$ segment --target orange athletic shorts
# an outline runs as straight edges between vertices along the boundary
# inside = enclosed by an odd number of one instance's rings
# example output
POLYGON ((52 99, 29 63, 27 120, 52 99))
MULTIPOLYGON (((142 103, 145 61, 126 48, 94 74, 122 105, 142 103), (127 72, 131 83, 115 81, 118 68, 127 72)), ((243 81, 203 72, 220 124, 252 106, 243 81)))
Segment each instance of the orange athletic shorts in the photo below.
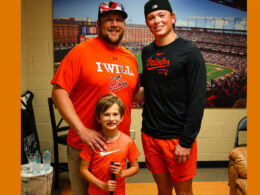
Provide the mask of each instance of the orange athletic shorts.
POLYGON ((142 130, 142 140, 143 148, 145 156, 146 166, 153 174, 159 174, 169 172, 171 178, 175 181, 184 181, 188 180, 192 178, 196 175, 197 163, 197 143, 196 138, 192 145, 190 157, 185 163, 181 164, 174 160, 174 150, 175 146, 179 141, 179 139, 157 139, 150 136, 146 134, 142 130))

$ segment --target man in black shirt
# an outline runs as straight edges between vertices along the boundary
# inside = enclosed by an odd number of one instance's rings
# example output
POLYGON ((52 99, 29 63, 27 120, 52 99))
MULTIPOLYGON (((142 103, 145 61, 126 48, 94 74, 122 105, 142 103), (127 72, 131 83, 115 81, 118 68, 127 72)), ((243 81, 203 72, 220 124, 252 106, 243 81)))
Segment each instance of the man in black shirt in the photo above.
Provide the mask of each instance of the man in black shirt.
POLYGON ((144 102, 142 128, 142 138, 146 161, 147 168, 150 169, 157 184, 159 195, 170 195, 174 186, 177 195, 183 194, 192 195, 192 178, 196 175, 197 149, 196 138, 199 132, 204 109, 206 89, 206 72, 205 63, 199 49, 190 43, 177 36, 174 30, 174 26, 176 19, 168 0, 149 0, 145 5, 144 10, 147 25, 155 37, 155 41, 143 49, 142 54, 143 69, 142 80, 142 84, 144 88, 144 102))

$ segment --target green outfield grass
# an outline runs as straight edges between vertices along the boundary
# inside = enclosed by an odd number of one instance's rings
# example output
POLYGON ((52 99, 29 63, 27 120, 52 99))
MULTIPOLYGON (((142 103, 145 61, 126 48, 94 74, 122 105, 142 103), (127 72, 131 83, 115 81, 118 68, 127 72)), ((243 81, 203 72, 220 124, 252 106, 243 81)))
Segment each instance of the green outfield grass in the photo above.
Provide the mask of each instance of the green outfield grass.
POLYGON ((137 53, 133 54, 135 55, 138 62, 138 66, 140 67, 138 67, 139 73, 142 73, 143 67, 142 69, 142 64, 141 53, 137 53))
POLYGON ((207 81, 216 79, 217 78, 224 76, 233 72, 232 68, 218 65, 211 64, 207 63, 206 65, 207 75, 207 81))
MULTIPOLYGON (((222 66, 218 65, 212 64, 207 63, 206 65, 207 77, 207 81, 216 79, 217 78, 224 76, 233 72, 232 68, 222 66)), ((139 73, 142 73, 142 66, 141 53, 135 53, 136 58, 137 58, 139 69, 139 73)))

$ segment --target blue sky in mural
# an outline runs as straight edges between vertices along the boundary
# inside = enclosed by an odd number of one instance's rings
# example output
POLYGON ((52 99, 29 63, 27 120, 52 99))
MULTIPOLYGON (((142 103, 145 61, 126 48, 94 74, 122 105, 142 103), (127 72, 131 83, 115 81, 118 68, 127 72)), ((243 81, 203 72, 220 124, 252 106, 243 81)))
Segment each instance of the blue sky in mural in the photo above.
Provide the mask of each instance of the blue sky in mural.
MULTIPOLYGON (((177 21, 176 26, 192 26, 196 24, 196 20, 189 18, 189 24, 188 21, 188 17, 196 16, 197 17, 201 17, 201 20, 197 20, 197 27, 213 27, 213 21, 209 19, 206 21, 202 19, 205 17, 216 17, 217 19, 214 24, 216 28, 222 28, 224 25, 226 29, 230 26, 235 26, 235 29, 246 29, 246 25, 245 21, 247 16, 246 12, 216 3, 206 0, 169 0, 176 15, 177 21), (233 18, 244 18, 244 20, 233 20, 233 18), (227 20, 223 20, 224 17, 227 20)), ((85 18, 90 17, 92 21, 96 21, 97 17, 98 5, 104 0, 95 0, 97 1, 89 0, 53 0, 53 18, 66 17, 81 17, 85 18)), ((148 0, 121 0, 117 1, 123 4, 128 15, 127 24, 145 24, 145 20, 143 12, 144 3, 148 0)))

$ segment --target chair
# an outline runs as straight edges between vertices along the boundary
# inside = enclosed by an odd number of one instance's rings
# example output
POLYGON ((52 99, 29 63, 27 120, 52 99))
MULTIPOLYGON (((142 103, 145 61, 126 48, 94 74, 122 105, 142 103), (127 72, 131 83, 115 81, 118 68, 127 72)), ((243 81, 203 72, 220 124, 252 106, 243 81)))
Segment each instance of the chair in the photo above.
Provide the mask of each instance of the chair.
POLYGON ((242 131, 247 131, 247 116, 244 117, 240 120, 238 124, 237 129, 235 140, 234 148, 235 146, 235 148, 241 146, 246 146, 246 144, 239 144, 239 132, 242 131))
POLYGON ((247 147, 236 147, 231 150, 229 154, 229 159, 228 174, 230 190, 230 195, 246 195, 247 193, 247 147))
POLYGON ((67 145, 67 132, 65 135, 64 132, 69 130, 69 126, 62 126, 61 128, 61 124, 63 120, 62 116, 58 123, 56 123, 56 119, 54 110, 56 109, 54 104, 51 98, 48 98, 48 102, 50 115, 52 128, 53 137, 54 153, 54 164, 55 182, 55 188, 57 189, 59 186, 59 172, 62 171, 68 171, 68 167, 65 165, 59 162, 59 155, 58 144, 67 145))
POLYGON ((247 131, 247 117, 243 117, 239 122, 237 128, 237 130, 235 140, 235 145, 234 143, 235 148, 232 149, 229 154, 229 161, 228 172, 230 191, 230 195, 246 195, 247 193, 247 149, 246 144, 239 144, 239 135, 240 131, 247 131))

